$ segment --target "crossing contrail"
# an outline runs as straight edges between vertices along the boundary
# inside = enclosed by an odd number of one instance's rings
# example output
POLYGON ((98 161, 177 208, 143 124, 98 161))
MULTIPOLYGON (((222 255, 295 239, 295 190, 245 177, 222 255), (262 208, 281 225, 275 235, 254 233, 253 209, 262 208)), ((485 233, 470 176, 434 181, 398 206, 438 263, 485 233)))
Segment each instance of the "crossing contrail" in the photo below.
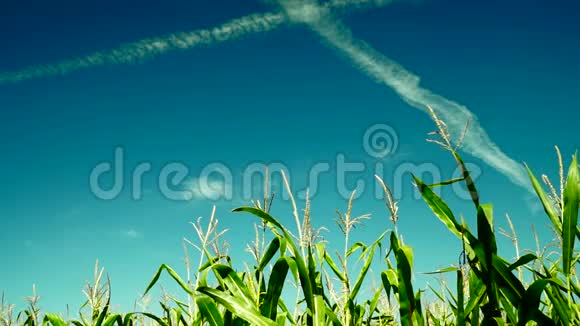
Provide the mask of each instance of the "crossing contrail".
POLYGON ((463 142, 463 150, 479 158, 505 175, 513 182, 529 189, 529 183, 523 167, 504 153, 490 138, 478 122, 477 117, 464 106, 432 92, 419 84, 421 79, 364 42, 355 38, 347 27, 334 17, 352 8, 380 7, 390 4, 393 0, 330 0, 321 5, 312 0, 277 0, 284 10, 250 15, 235 19, 214 28, 172 34, 162 37, 151 38, 123 45, 115 49, 101 51, 85 56, 52 64, 31 66, 15 72, 0 73, 0 84, 19 82, 35 78, 67 74, 79 70, 97 66, 140 62, 169 52, 190 49, 200 46, 220 43, 256 33, 267 32, 289 23, 303 23, 319 34, 326 43, 338 51, 356 67, 375 81, 391 88, 403 99, 412 106, 425 111, 427 106, 431 106, 446 122, 451 133, 457 136, 461 133, 466 122, 470 121, 470 129, 463 142))
MULTIPOLYGON (((145 39, 135 42, 122 45, 118 48, 96 52, 92 54, 52 64, 33 65, 18 71, 0 73, 0 84, 20 82, 36 78, 63 75, 80 70, 98 66, 109 65, 127 64, 145 61, 169 52, 191 49, 197 47, 220 43, 240 38, 247 35, 271 31, 288 22, 288 17, 282 12, 267 12, 259 14, 254 14, 235 19, 214 28, 177 33, 164 36, 145 39)), ((377 7, 389 4, 391 0, 332 0, 323 6, 327 9, 339 12, 346 9, 353 8, 377 7)))
POLYGON ((446 123, 451 134, 458 138, 469 120, 470 126, 463 143, 463 150, 480 159, 506 176, 514 183, 531 191, 530 184, 525 171, 522 166, 503 152, 490 138, 478 121, 477 117, 466 107, 437 94, 425 88, 420 85, 420 77, 410 72, 363 41, 355 38, 349 28, 334 17, 332 13, 327 8, 318 5, 315 1, 287 0, 280 0, 279 2, 291 20, 296 23, 304 23, 320 36, 326 44, 334 48, 347 59, 357 68, 378 83, 383 84, 391 88, 404 100, 413 107, 427 112, 427 106, 431 106, 446 123))

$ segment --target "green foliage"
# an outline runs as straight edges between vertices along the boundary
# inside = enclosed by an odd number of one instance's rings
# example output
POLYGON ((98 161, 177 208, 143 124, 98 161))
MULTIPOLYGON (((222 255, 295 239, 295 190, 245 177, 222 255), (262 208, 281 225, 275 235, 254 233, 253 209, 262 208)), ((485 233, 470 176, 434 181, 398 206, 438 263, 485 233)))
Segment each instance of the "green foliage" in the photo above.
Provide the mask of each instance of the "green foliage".
POLYGON ((67 320, 58 315, 47 313, 40 317, 36 296, 29 300, 31 306, 13 318, 11 310, 2 302, 0 309, 0 324, 104 326, 155 325, 179 326, 192 325, 410 325, 527 325, 531 322, 540 325, 580 325, 580 287, 576 273, 580 256, 575 246, 578 235, 578 214, 580 199, 580 180, 576 156, 572 161, 560 195, 546 193, 532 172, 528 167, 531 183, 560 242, 557 260, 529 253, 512 262, 499 256, 492 204, 481 204, 479 193, 462 159, 456 151, 448 148, 462 171, 462 178, 429 185, 414 176, 414 181, 422 197, 433 213, 458 240, 458 248, 465 259, 459 266, 451 266, 428 274, 455 273, 456 285, 454 291, 444 284, 440 292, 430 287, 434 300, 423 299, 424 289, 415 291, 413 284, 413 249, 404 243, 397 230, 397 203, 387 202, 396 231, 385 230, 373 243, 349 243, 349 234, 354 225, 367 216, 352 218, 352 197, 346 214, 339 213, 339 225, 345 236, 344 253, 333 256, 327 249, 326 243, 305 238, 302 234, 312 234, 308 213, 297 237, 265 209, 259 206, 238 208, 233 211, 257 217, 264 231, 269 230, 271 239, 266 245, 264 233, 260 248, 256 247, 256 265, 242 272, 233 269, 229 255, 222 253, 210 253, 209 245, 213 243, 208 234, 216 232, 213 215, 206 237, 196 226, 201 242, 199 267, 194 281, 182 278, 172 267, 161 265, 144 292, 152 291, 165 272, 180 287, 188 301, 184 303, 173 298, 160 303, 162 314, 145 312, 117 313, 110 310, 110 286, 101 284, 102 272, 95 271, 95 284, 88 287, 86 307, 91 307, 89 314, 81 313, 78 319, 67 320), (433 191, 433 187, 445 187, 462 181, 469 191, 475 208, 476 228, 473 232, 463 219, 458 221, 449 205, 433 191), (380 286, 372 288, 369 278, 373 275, 371 266, 379 266, 380 286), (294 305, 288 307, 284 301, 292 290, 293 282, 296 286, 297 297, 294 305), (381 253, 385 236, 390 242, 387 253, 377 262, 377 253, 381 253), (528 279, 518 278, 516 271, 523 268, 527 271, 528 279), (349 269, 348 261, 356 257, 358 270, 349 269), (370 292, 370 297, 362 297, 370 292))

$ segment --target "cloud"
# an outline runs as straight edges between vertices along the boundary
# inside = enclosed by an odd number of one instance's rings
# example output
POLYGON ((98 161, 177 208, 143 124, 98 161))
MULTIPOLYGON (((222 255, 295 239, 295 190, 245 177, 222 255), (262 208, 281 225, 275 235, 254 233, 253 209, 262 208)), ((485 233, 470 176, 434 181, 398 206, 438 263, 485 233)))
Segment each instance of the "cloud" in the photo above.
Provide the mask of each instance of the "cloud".
MULTIPOLYGON (((39 65, 30 66, 18 71, 0 73, 0 84, 20 82, 36 78, 63 75, 80 70, 99 66, 125 64, 142 62, 167 53, 220 43, 239 38, 251 34, 266 32, 270 31, 288 22, 288 18, 283 12, 268 12, 260 14, 253 14, 235 19, 216 27, 172 34, 164 36, 145 39, 136 42, 124 44, 115 49, 99 51, 89 55, 68 60, 53 64, 39 65)), ((339 10, 351 7, 359 8, 371 6, 380 6, 385 4, 389 1, 375 0, 334 0, 327 3, 325 7, 339 10)))
POLYGON ((121 231, 121 235, 125 238, 132 239, 139 239, 143 237, 143 234, 138 231, 134 229, 129 229, 121 231))
POLYGON ((210 179, 206 177, 200 178, 194 178, 187 182, 186 188, 184 192, 184 199, 189 201, 194 200, 198 200, 207 199, 215 201, 223 198, 228 199, 232 199, 232 185, 222 180, 210 179))
POLYGON ((452 135, 458 137, 463 130, 467 121, 470 121, 470 129, 464 140, 463 150, 480 159, 506 176, 514 183, 532 191, 524 167, 512 159, 501 150, 490 138, 478 121, 477 117, 464 106, 432 92, 420 85, 420 77, 408 71, 404 67, 390 59, 364 42, 355 38, 347 26, 337 20, 327 8, 318 6, 315 1, 281 0, 280 4, 287 11, 294 22, 307 24, 312 30, 322 37, 325 43, 335 49, 358 69, 376 82, 385 85, 392 89, 404 100, 413 107, 425 111, 427 106, 431 106, 436 112, 447 124, 452 135))

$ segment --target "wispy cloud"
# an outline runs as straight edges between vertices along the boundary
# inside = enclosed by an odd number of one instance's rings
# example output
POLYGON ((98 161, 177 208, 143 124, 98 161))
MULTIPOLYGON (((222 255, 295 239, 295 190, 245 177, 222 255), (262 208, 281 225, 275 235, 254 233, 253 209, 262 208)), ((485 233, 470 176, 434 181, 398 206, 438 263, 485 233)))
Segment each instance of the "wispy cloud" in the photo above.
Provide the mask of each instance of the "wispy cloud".
POLYGON ((134 229, 129 229, 125 230, 123 230, 119 233, 125 238, 130 239, 139 239, 143 237, 143 234, 140 232, 134 229))
POLYGON ((222 198, 232 198, 232 185, 222 180, 210 179, 206 177, 200 178, 194 178, 190 180, 186 183, 186 188, 184 192, 184 199, 189 201, 192 200, 203 200, 207 199, 212 200, 218 200, 222 198))
POLYGON ((281 0, 280 4, 288 12, 288 16, 296 23, 305 23, 314 31, 321 36, 325 43, 334 48, 353 64, 358 69, 378 83, 386 85, 392 89, 404 100, 413 107, 426 111, 426 106, 431 106, 436 112, 447 124, 451 133, 457 137, 463 130, 468 120, 471 128, 465 138, 463 147, 465 151, 482 160, 509 178, 512 182, 529 190, 529 182, 523 167, 503 152, 490 138, 478 121, 477 117, 464 106, 432 92, 420 85, 420 77, 408 71, 404 67, 390 59, 364 42, 355 38, 349 28, 336 19, 328 9, 317 5, 316 1, 281 0))
MULTIPOLYGON (((41 77, 64 75, 72 72, 97 66, 135 63, 145 61, 169 52, 192 49, 201 46, 206 46, 240 38, 247 35, 270 31, 288 22, 288 18, 283 12, 267 12, 259 14, 253 14, 238 18, 216 27, 211 28, 171 34, 166 36, 150 38, 131 43, 124 44, 115 49, 101 51, 85 56, 52 64, 30 66, 19 71, 0 73, 0 84, 14 83, 41 77)), ((371 6, 380 6, 390 2, 383 0, 334 0, 326 3, 325 8, 340 10, 351 7, 360 8, 371 6)))

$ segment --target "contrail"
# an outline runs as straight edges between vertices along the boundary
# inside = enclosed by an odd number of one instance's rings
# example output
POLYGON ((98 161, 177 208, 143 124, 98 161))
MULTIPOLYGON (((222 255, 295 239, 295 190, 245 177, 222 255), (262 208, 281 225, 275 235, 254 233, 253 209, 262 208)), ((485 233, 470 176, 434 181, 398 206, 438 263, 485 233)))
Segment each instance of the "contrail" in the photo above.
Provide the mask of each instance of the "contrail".
POLYGON ((380 7, 390 4, 392 0, 331 0, 322 5, 310 0, 278 0, 284 10, 280 12, 269 12, 261 14, 255 14, 232 20, 220 26, 208 29, 173 34, 163 37, 151 38, 123 45, 117 49, 100 51, 90 55, 53 64, 32 66, 16 72, 0 73, 0 84, 18 82, 41 77, 61 75, 92 67, 113 64, 123 64, 139 62, 173 51, 190 49, 200 46, 213 44, 235 39, 251 34, 270 31, 286 23, 304 23, 317 33, 330 45, 335 48, 354 64, 357 68, 379 83, 385 84, 394 90, 409 104, 424 111, 427 105, 431 106, 446 122, 451 133, 457 135, 461 132, 466 122, 471 121, 470 129, 465 138, 463 148, 469 153, 481 159, 508 177, 513 182, 529 189, 529 183, 525 172, 520 165, 504 153, 490 138, 478 122, 476 116, 464 106, 447 99, 420 86, 420 78, 385 56, 364 42, 354 38, 351 31, 343 24, 334 18, 333 13, 350 8, 380 7))
POLYGON ((356 39, 348 28, 334 17, 330 11, 312 1, 281 0, 280 3, 292 21, 305 24, 322 37, 325 42, 337 50, 357 68, 378 83, 386 85, 391 88, 404 100, 412 106, 426 112, 426 106, 432 107, 436 112, 447 124, 450 132, 457 137, 462 133, 466 123, 470 120, 470 128, 465 137, 462 149, 485 162, 506 176, 514 183, 530 190, 530 184, 525 171, 523 167, 503 152, 491 139, 479 123, 476 116, 464 106, 432 92, 420 86, 420 78, 407 70, 399 64, 393 61, 361 40, 356 39))
POLYGON ((117 64, 125 64, 139 62, 173 51, 190 49, 195 47, 228 41, 249 34, 269 31, 285 23, 286 18, 280 13, 266 13, 264 14, 255 14, 232 20, 220 26, 214 28, 173 34, 163 37, 144 39, 140 41, 123 45, 115 49, 96 52, 90 55, 60 62, 55 64, 31 66, 19 71, 0 74, 0 83, 10 83, 23 81, 35 78, 67 74, 79 70, 97 66, 117 64))
MULTIPOLYGON (((116 49, 100 51, 86 56, 72 59, 53 64, 31 66, 15 72, 0 73, 0 84, 14 83, 41 77, 64 75, 76 71, 97 66, 134 63, 144 61, 166 53, 181 50, 186 50, 201 46, 220 43, 240 38, 250 34, 268 32, 288 22, 288 16, 282 12, 268 12, 260 14, 254 14, 232 20, 222 25, 213 28, 172 34, 166 36, 150 38, 122 45, 116 49)), ((392 1, 386 0, 331 0, 323 6, 328 10, 339 11, 350 8, 382 7, 392 1)))

